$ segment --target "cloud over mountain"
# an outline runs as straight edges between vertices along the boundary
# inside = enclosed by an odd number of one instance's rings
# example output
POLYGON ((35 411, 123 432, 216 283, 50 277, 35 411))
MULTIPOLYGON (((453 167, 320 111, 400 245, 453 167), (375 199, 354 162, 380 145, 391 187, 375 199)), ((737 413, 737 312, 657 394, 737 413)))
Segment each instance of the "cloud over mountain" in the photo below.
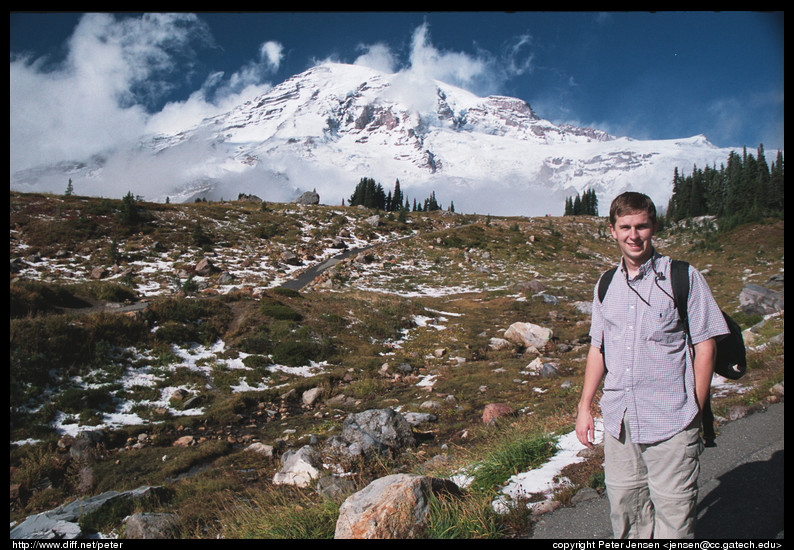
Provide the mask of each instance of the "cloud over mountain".
POLYGON ((88 13, 79 20, 62 60, 16 55, 11 59, 11 188, 61 193, 70 177, 77 193, 120 197, 130 191, 149 200, 236 197, 238 193, 253 193, 268 200, 290 200, 305 190, 317 189, 326 204, 338 204, 349 196, 360 177, 373 177, 389 189, 397 178, 410 197, 422 200, 433 191, 445 208, 453 200, 457 211, 536 215, 561 213, 565 197, 594 188, 604 208, 613 195, 628 188, 645 191, 664 206, 670 194, 673 169, 718 164, 727 159, 728 149, 715 148, 702 135, 678 140, 632 140, 574 124, 555 124, 542 118, 522 99, 486 94, 519 73, 535 71, 531 35, 508 38, 498 55, 480 48, 474 54, 434 47, 427 23, 414 29, 405 63, 386 43, 360 44, 354 64, 323 61, 281 83, 270 82, 288 52, 275 40, 262 41, 249 60, 233 71, 212 71, 185 100, 165 100, 173 87, 189 85, 199 48, 216 48, 205 22, 192 14, 147 14, 137 18, 88 13), (187 69, 177 82, 171 71, 177 65, 187 69))

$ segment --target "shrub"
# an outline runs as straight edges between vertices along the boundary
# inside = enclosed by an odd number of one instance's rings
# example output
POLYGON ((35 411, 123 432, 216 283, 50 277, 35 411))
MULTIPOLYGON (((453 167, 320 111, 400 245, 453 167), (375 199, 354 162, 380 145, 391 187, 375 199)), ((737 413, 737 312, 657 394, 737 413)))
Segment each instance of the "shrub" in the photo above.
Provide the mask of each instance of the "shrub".
POLYGON ((277 301, 273 300, 264 300, 260 306, 260 311, 262 314, 277 320, 300 322, 303 318, 301 314, 288 306, 277 301))
POLYGON ((53 311, 56 307, 88 307, 88 303, 77 297, 69 290, 63 287, 55 285, 50 285, 36 281, 30 281, 17 279, 10 287, 10 318, 16 318, 53 311))
POLYGON ((308 365, 310 361, 315 361, 319 359, 319 355, 321 350, 320 346, 313 342, 304 340, 290 341, 280 342, 274 346, 272 356, 275 363, 293 367, 303 366, 308 365))

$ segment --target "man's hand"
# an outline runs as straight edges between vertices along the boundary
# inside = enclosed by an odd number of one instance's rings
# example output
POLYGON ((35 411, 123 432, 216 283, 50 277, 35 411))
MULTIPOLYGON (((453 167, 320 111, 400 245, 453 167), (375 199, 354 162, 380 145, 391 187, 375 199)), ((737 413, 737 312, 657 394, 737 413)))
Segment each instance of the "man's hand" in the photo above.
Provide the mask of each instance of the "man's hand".
POLYGON ((594 420, 589 410, 580 409, 577 415, 576 426, 576 433, 577 437, 582 444, 591 449, 594 448, 595 434, 595 429, 594 420))
POLYGON ((581 443, 592 450, 595 439, 595 431, 594 420, 591 411, 591 407, 596 391, 602 380, 606 371, 602 354, 599 347, 591 346, 588 355, 585 369, 584 384, 582 395, 578 407, 576 425, 576 431, 577 437, 581 443))

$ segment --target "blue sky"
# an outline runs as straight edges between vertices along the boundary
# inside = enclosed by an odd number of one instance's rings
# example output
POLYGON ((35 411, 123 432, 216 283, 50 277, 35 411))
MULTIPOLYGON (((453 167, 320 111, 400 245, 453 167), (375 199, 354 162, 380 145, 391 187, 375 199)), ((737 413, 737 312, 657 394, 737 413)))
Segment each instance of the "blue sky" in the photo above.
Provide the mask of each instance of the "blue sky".
POLYGON ((763 144, 768 154, 784 147, 783 106, 783 13, 746 12, 561 12, 438 12, 150 14, 10 13, 11 170, 94 152, 114 142, 132 139, 144 132, 180 128, 262 93, 291 76, 325 60, 364 64, 390 72, 411 70, 467 89, 479 95, 500 94, 526 99, 538 115, 553 122, 595 127, 615 135, 643 139, 672 139, 702 134, 719 147, 763 144))

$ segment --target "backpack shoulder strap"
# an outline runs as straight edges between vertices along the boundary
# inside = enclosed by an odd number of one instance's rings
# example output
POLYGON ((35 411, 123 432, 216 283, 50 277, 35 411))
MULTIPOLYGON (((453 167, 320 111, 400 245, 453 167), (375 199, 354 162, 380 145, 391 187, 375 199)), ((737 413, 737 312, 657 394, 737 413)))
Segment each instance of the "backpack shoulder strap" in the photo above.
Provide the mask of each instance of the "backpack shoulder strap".
POLYGON ((598 290, 599 302, 603 302, 605 296, 612 279, 617 269, 615 266, 604 273, 600 279, 598 285, 598 290))
POLYGON ((671 260, 671 283, 674 301, 680 317, 684 323, 688 330, 688 312, 687 307, 689 291, 689 263, 679 260, 671 260))

